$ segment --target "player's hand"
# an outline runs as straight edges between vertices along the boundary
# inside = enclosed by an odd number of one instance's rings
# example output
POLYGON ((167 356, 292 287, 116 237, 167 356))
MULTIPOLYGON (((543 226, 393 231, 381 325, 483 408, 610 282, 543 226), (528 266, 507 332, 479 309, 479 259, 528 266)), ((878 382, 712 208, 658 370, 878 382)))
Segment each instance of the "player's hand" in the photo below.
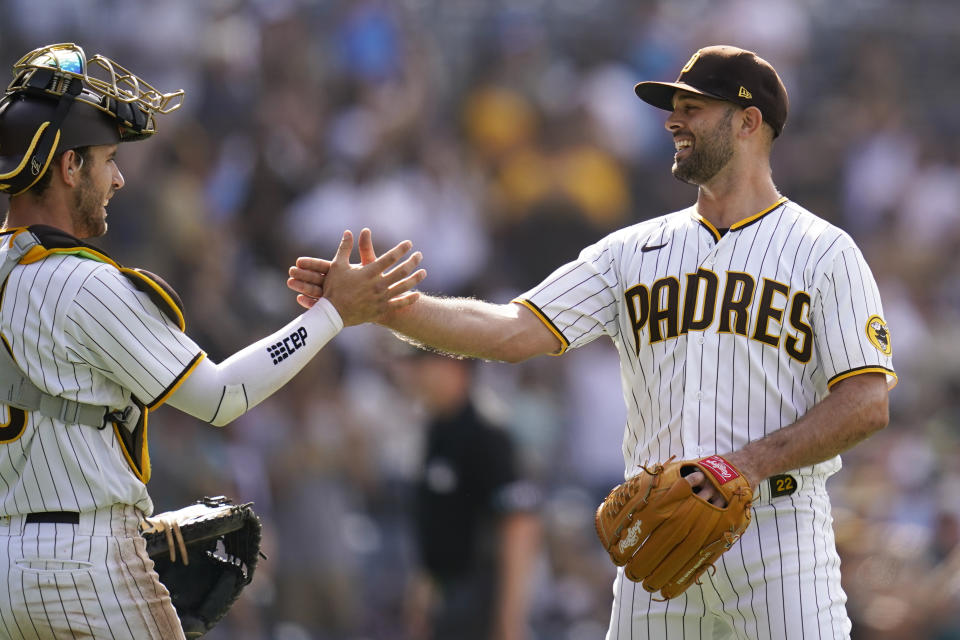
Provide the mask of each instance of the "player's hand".
POLYGON ((414 253, 401 262, 401 258, 411 250, 413 244, 408 241, 401 242, 378 258, 362 266, 351 264, 349 260, 353 250, 353 233, 345 231, 333 261, 325 261, 312 258, 299 258, 296 267, 291 268, 288 286, 299 293, 298 300, 303 306, 313 306, 309 301, 300 300, 306 296, 315 300, 321 295, 334 305, 346 326, 375 321, 389 311, 404 307, 415 302, 420 294, 411 290, 427 276, 424 269, 415 270, 423 258, 420 252, 414 253))
POLYGON ((319 298, 323 297, 323 285, 326 275, 330 268, 331 261, 312 257, 298 257, 295 266, 289 267, 287 284, 288 288, 298 293, 297 302, 305 308, 311 308, 319 298))
POLYGON ((361 232, 358 241, 358 249, 361 260, 361 264, 365 265, 373 262, 377 259, 372 240, 372 231, 368 228, 364 228, 361 232))
POLYGON ((699 470, 683 477, 691 484, 692 491, 700 498, 719 508, 726 508, 727 502, 723 495, 709 482, 705 474, 699 470))
MULTIPOLYGON (((367 265, 375 262, 378 258, 375 251, 372 239, 372 231, 368 228, 362 229, 358 239, 358 249, 362 265, 367 265)), ((397 307, 390 310, 380 320, 386 323, 388 315, 401 307, 397 307)))
MULTIPOLYGON (((311 308, 323 294, 323 282, 331 264, 330 260, 308 257, 301 257, 296 260, 296 265, 289 269, 288 274, 287 287, 298 293, 297 301, 302 307, 311 308)), ((358 241, 359 254, 361 259, 361 265, 367 265, 377 260, 372 240, 372 233, 369 228, 364 228, 361 232, 358 241)))
MULTIPOLYGON (((720 508, 724 508, 728 505, 726 500, 716 487, 711 483, 703 472, 697 470, 683 477, 691 484, 692 491, 700 498, 720 508)), ((757 485, 752 479, 753 475, 752 469, 742 457, 735 452, 723 455, 727 460, 736 466, 750 487, 756 491, 757 485), (751 469, 750 474, 745 470, 751 469)))

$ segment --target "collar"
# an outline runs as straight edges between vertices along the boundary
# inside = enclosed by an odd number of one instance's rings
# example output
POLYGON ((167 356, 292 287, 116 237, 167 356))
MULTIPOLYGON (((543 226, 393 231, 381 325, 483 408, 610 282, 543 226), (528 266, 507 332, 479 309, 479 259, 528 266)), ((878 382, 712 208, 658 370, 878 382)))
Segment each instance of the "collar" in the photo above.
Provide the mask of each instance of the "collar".
POLYGON ((160 277, 146 270, 123 267, 100 249, 81 240, 58 228, 40 224, 27 227, 3 228, 0 234, 11 234, 11 240, 21 233, 30 232, 40 242, 20 258, 20 264, 28 264, 36 262, 54 254, 67 254, 111 265, 129 279, 137 289, 147 294, 168 318, 183 331, 185 327, 182 301, 174 289, 160 277))
MULTIPOLYGON (((743 219, 733 224, 729 228, 730 232, 739 230, 756 222, 788 201, 787 197, 781 196, 776 202, 758 213, 743 219)), ((723 234, 720 233, 714 225, 705 218, 699 214, 694 212, 692 217, 707 229, 713 236, 716 241, 720 240, 723 234)))

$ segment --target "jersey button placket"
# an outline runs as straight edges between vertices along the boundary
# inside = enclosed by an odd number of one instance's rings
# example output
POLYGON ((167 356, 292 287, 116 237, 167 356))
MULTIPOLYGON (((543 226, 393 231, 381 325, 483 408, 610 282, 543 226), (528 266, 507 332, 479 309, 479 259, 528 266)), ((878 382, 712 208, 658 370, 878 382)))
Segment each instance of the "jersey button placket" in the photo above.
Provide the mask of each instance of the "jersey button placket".
POLYGON ((699 455, 696 447, 701 416, 703 395, 700 379, 701 375, 702 357, 703 348, 700 343, 701 334, 697 332, 690 332, 686 337, 686 360, 684 384, 683 439, 685 456, 694 456, 699 455))
POLYGON ((718 261, 719 255, 723 250, 720 244, 720 240, 717 240, 711 236, 706 242, 707 252, 700 264, 700 268, 710 271, 713 271, 718 261))
POLYGON ((712 236, 707 240, 706 249, 707 249, 706 254, 700 264, 700 269, 710 270, 712 271, 716 261, 719 244, 712 236))
MULTIPOLYGON (((701 388, 701 379, 705 339, 702 331, 690 331, 686 337, 686 355, 683 428, 684 455, 700 457, 702 449, 697 446, 699 428, 705 395, 701 388)), ((706 252, 698 267, 700 269, 712 271, 717 259, 718 243, 711 233, 709 237, 701 236, 701 250, 706 252)))

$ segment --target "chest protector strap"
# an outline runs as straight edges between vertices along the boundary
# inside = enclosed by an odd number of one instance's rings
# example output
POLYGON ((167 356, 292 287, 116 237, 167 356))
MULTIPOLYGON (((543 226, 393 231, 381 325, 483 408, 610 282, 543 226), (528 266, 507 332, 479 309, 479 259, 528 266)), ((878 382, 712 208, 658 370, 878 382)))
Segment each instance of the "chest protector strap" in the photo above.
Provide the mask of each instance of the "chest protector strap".
MULTIPOLYGON (((3 347, 0 351, 0 403, 25 411, 34 411, 67 424, 79 424, 103 429, 112 424, 126 459, 137 477, 145 484, 150 476, 150 464, 146 433, 148 408, 136 398, 131 396, 129 405, 118 409, 76 401, 47 393, 40 389, 24 374, 14 358, 7 342, 3 339, 3 347)), ((10 247, 0 267, 0 293, 5 287, 10 273, 17 264, 35 262, 53 253, 69 253, 108 263, 116 267, 140 290, 146 292, 165 314, 183 330, 184 322, 180 300, 175 291, 160 278, 142 270, 121 267, 102 253, 61 232, 54 234, 53 248, 44 247, 31 230, 16 231, 9 243, 10 247)))
MULTIPOLYGON (((6 342, 4 342, 4 349, 0 350, 0 401, 10 406, 26 411, 35 411, 68 424, 82 424, 102 428, 106 421, 106 417, 111 411, 109 407, 87 404, 49 394, 41 390, 26 377, 16 363, 6 342)), ((5 259, 0 267, 0 281, 5 286, 7 278, 14 267, 29 250, 38 244, 37 240, 30 232, 21 232, 13 238, 5 259)))

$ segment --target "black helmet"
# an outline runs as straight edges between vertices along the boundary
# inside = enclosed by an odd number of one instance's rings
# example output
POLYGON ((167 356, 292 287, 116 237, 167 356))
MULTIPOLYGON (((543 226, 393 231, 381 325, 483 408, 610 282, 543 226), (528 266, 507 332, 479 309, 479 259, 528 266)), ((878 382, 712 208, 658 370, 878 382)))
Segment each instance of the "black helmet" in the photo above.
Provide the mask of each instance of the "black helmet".
POLYGON ((23 56, 13 67, 14 78, 0 101, 0 192, 16 195, 28 190, 43 175, 56 153, 84 146, 112 144, 143 139, 156 132, 155 114, 164 114, 181 107, 184 91, 163 94, 110 59, 99 55, 87 60, 81 47, 70 42, 41 47, 23 56))

